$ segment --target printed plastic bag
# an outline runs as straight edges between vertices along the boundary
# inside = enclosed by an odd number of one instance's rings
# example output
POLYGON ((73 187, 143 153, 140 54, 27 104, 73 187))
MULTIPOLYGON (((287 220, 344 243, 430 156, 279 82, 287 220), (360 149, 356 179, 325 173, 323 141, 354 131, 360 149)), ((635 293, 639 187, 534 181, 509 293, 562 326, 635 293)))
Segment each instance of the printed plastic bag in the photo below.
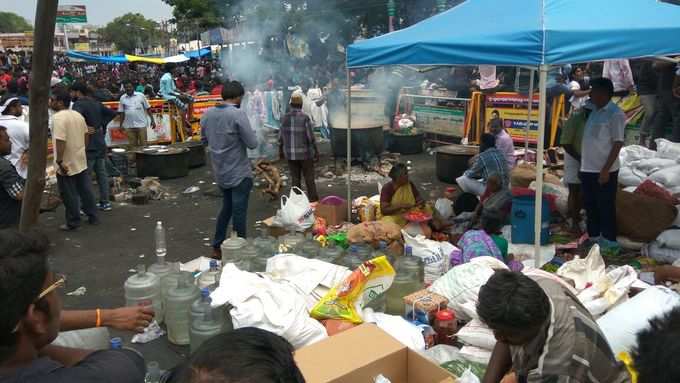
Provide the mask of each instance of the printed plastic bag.
POLYGON ((298 231, 304 231, 313 226, 315 221, 314 211, 306 194, 299 187, 292 187, 288 197, 284 196, 281 197, 281 208, 279 212, 280 219, 277 221, 287 228, 293 228, 298 231))
POLYGON ((412 247, 412 255, 422 259, 425 266, 425 285, 431 284, 438 279, 448 271, 449 255, 457 248, 448 242, 439 242, 428 239, 422 235, 412 236, 405 230, 401 230, 405 245, 412 247))
POLYGON ((369 303, 375 298, 389 289, 396 273, 385 256, 381 256, 365 262, 355 270, 341 283, 330 290, 311 310, 310 315, 317 320, 334 319, 347 320, 356 324, 362 323, 361 310, 364 305, 369 303))

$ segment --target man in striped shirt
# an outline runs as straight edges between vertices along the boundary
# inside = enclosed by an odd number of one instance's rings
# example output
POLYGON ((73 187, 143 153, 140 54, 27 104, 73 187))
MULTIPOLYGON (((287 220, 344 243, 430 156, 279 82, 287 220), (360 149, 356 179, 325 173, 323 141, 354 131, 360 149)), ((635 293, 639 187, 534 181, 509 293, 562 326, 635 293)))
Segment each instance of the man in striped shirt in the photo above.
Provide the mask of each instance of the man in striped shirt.
POLYGON ((496 147, 496 139, 494 135, 489 133, 484 133, 481 138, 480 148, 480 152, 471 168, 466 171, 462 176, 455 180, 463 192, 471 193, 480 196, 484 193, 489 176, 496 174, 500 178, 502 187, 504 189, 509 187, 510 171, 507 160, 504 156, 496 147))
POLYGON ((294 94, 291 98, 291 111, 284 116, 281 122, 280 133, 280 157, 288 161, 292 179, 292 186, 301 187, 301 175, 304 175, 309 200, 313 202, 319 200, 315 183, 315 175, 314 162, 318 161, 319 153, 312 128, 312 122, 310 117, 302 111, 303 101, 302 95, 294 94))
POLYGON ((18 225, 21 211, 21 203, 23 196, 24 180, 20 177, 12 163, 4 157, 11 153, 12 144, 7 133, 7 129, 3 126, 0 126, 0 183, 2 187, 0 187, 0 229, 11 227, 18 225))

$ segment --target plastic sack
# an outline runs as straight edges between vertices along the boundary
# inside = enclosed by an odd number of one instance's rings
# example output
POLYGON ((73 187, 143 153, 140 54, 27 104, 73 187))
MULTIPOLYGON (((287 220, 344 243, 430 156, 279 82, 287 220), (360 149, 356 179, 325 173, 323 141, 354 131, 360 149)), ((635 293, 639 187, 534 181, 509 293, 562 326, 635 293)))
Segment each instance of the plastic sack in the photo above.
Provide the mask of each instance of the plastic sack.
POLYGON ((362 307, 390 288, 396 273, 385 256, 381 256, 365 262, 338 285, 334 287, 312 308, 310 315, 317 320, 332 319, 346 320, 359 325, 363 320, 360 314, 362 307))
POLYGON ((626 166, 622 166, 619 170, 618 178, 618 182, 622 185, 626 187, 636 187, 642 183, 644 175, 636 174, 632 168, 626 166))
POLYGON ((675 165, 655 172, 649 176, 650 180, 657 182, 661 184, 667 188, 672 188, 680 186, 680 165, 675 165))
POLYGON ((667 168, 678 164, 675 159, 661 158, 651 158, 649 159, 644 159, 634 163, 634 167, 648 175, 653 173, 659 170, 667 168))
POLYGON ((491 329, 478 319, 474 319, 461 328, 456 335, 459 340, 466 344, 488 350, 493 350, 497 341, 491 329))
POLYGON ((622 148, 619 155, 620 162, 622 167, 626 166, 630 166, 633 162, 645 159, 657 157, 657 152, 651 150, 645 147, 638 145, 630 145, 622 148))
POLYGON ((561 277, 574 282, 574 285, 577 291, 585 289, 587 285, 595 282, 606 276, 605 271, 605 264, 600 252, 599 245, 594 245, 586 258, 576 258, 571 261, 566 262, 557 270, 556 274, 561 277))
POLYGON ((471 262, 454 267, 443 276, 432 284, 428 290, 445 297, 450 300, 448 305, 455 313, 457 318, 464 320, 469 320, 474 318, 461 306, 469 302, 474 305, 477 305, 479 290, 495 272, 493 268, 479 263, 471 262))
POLYGON ((431 284, 442 276, 448 270, 449 256, 456 248, 448 242, 439 242, 428 239, 422 235, 412 236, 405 230, 401 230, 405 246, 410 246, 412 249, 412 255, 422 259, 425 267, 425 284, 431 284))
POLYGON ((470 346, 466 345, 461 348, 460 352, 460 356, 465 359, 469 361, 483 364, 488 365, 491 357, 492 351, 479 348, 474 346, 470 346))
POLYGON ((680 143, 674 143, 666 139, 660 138, 655 140, 657 147, 657 153, 658 157, 669 159, 676 160, 680 158, 680 143))
POLYGON ((617 268, 611 271, 578 294, 577 296, 582 303, 594 317, 598 317, 621 301, 626 299, 632 284, 638 279, 637 272, 630 266, 626 265, 617 268))
POLYGON ((665 231, 660 234, 656 241, 663 247, 674 249, 680 249, 680 229, 671 229, 665 231))
POLYGON ((480 383, 480 380, 468 367, 458 379, 457 382, 460 383, 480 383))
POLYGON ((641 250, 641 254, 651 258, 658 262, 663 263, 674 263, 680 259, 680 249, 667 248, 663 247, 656 241, 645 245, 641 250))
POLYGON ((453 214, 453 201, 447 198, 438 198, 435 203, 435 210, 442 219, 446 219, 450 218, 453 214))
POLYGON ((680 304, 680 295, 665 287, 659 286, 651 286, 629 300, 617 306, 599 319, 597 323, 616 356, 621 352, 630 352, 637 343, 636 334, 649 326, 649 320, 664 314, 680 304))
POLYGON ((281 218, 276 221, 282 225, 282 226, 290 229, 293 228, 298 231, 305 231, 314 225, 315 221, 314 211, 306 194, 299 187, 292 187, 288 197, 284 196, 281 197, 281 208, 277 215, 281 218))

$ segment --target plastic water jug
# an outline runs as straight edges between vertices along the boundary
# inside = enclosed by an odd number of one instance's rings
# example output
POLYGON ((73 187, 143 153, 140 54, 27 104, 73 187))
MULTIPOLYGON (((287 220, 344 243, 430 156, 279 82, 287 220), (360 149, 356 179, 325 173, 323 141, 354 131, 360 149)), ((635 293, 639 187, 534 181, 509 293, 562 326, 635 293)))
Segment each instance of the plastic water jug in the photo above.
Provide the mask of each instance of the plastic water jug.
POLYGON ((296 251, 299 245, 306 238, 300 233, 296 233, 295 229, 291 229, 288 234, 286 234, 280 237, 280 245, 285 248, 285 252, 292 253, 296 251))
MULTIPOLYGON (((157 253, 156 262, 150 265, 147 271, 154 274, 159 277, 161 284, 161 301, 164 297, 163 294, 164 292, 162 288, 164 278, 173 272, 173 268, 171 264, 166 261, 166 256, 162 254, 162 256, 157 253)), ((158 323, 163 323, 163 312, 156 312, 155 318, 158 323)))
POLYGON ((397 272, 390 288, 386 293, 386 313, 392 315, 404 316, 404 297, 421 289, 422 287, 422 282, 419 283, 415 278, 415 274, 409 273, 397 272))
POLYGON ((163 319, 164 315, 164 309, 161 296, 160 278, 156 275, 146 271, 145 265, 137 265, 137 273, 129 277, 124 284, 125 297, 127 306, 135 306, 139 305, 148 306, 152 306, 157 316, 163 319))
POLYGON ((172 288, 176 287, 180 278, 188 278, 193 277, 192 273, 185 271, 180 271, 180 267, 179 263, 172 263, 172 269, 173 271, 164 277, 161 281, 161 294, 163 298, 164 305, 167 297, 167 292, 172 288))
POLYGON ((370 259, 371 259, 372 252, 372 248, 368 245, 364 243, 360 243, 355 245, 357 249, 357 254, 362 260, 366 261, 370 259))
POLYGON ((237 236, 236 232, 232 230, 231 237, 223 242, 221 246, 222 256, 222 267, 229 263, 233 263, 237 264, 241 257, 240 251, 245 247, 247 243, 246 239, 237 236))
POLYGON ((160 368, 159 363, 155 361, 152 361, 147 364, 147 372, 145 378, 144 383, 159 383, 161 380, 161 372, 160 368))
POLYGON ((331 240, 326 247, 321 249, 319 255, 317 259, 325 262, 332 263, 336 263, 342 256, 344 252, 342 248, 336 245, 335 241, 331 240))
POLYGON ((278 241, 273 237, 268 234, 268 230, 265 228, 260 228, 260 235, 253 240, 253 244, 258 251, 258 256, 260 257, 269 258, 273 253, 278 252, 278 241))
POLYGON ((265 253, 258 253, 258 256, 254 259, 253 259, 251 263, 251 267, 250 271, 253 272, 265 272, 266 270, 267 260, 271 257, 277 254, 276 252, 273 252, 268 255, 265 255, 265 253))
POLYGON ((247 271, 252 271, 254 261, 255 261, 258 256, 258 252, 257 248, 253 245, 251 241, 247 241, 247 243, 245 247, 241 249, 240 254, 240 259, 237 266, 240 270, 247 271))
POLYGON ((202 272, 198 278, 197 284, 200 289, 206 288, 213 289, 219 284, 219 280, 221 273, 221 271, 216 260, 210 260, 210 269, 202 272))
POLYGON ((198 318, 192 322, 190 333, 190 352, 193 353, 207 340, 223 332, 223 325, 215 317, 215 312, 212 308, 208 307, 206 311, 204 312, 202 317, 198 318))
POLYGON ((299 249, 298 254, 306 258, 317 258, 320 250, 320 246, 319 242, 314 239, 311 234, 305 235, 305 240, 299 245, 299 249))
POLYGON ((187 278, 179 278, 177 286, 168 290, 166 298, 167 305, 166 316, 166 322, 168 333, 168 338, 171 343, 178 345, 189 345, 190 313, 192 303, 199 297, 199 290, 193 283, 193 277, 187 278))
POLYGON ((359 267, 364 261, 364 260, 359 257, 357 247, 354 245, 352 245, 348 254, 341 258, 339 264, 346 267, 352 271, 359 267))
POLYGON ((210 306, 211 302, 210 295, 210 290, 207 288, 200 288, 200 296, 197 300, 192 303, 191 308, 191 320, 192 322, 200 318, 203 318, 203 315, 210 306))

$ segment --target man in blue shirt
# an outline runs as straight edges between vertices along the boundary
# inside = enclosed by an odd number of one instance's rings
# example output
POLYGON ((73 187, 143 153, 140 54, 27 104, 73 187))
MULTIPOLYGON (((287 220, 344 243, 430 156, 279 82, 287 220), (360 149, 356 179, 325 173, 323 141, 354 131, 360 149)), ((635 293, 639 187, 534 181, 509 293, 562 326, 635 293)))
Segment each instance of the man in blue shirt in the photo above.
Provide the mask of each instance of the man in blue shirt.
POLYGON ((233 81, 224 85, 222 96, 224 103, 208 110, 202 117, 200 122, 202 140, 210 155, 215 180, 223 192, 223 206, 216 223, 216 231, 213 243, 213 257, 221 258, 221 244, 226 238, 227 227, 233 215, 233 228, 237 233, 239 237, 246 238, 247 215, 249 195, 253 185, 251 165, 247 155, 246 149, 255 149, 258 144, 255 132, 251 127, 247 115, 244 110, 240 109, 241 100, 245 92, 243 87, 238 81, 233 81))
POLYGON ((481 137, 480 152, 471 168, 466 171, 462 176, 455 180, 463 192, 470 193, 480 196, 485 192, 487 180, 492 175, 497 175, 500 179, 502 188, 507 189, 509 185, 510 173, 507 160, 504 156, 495 146, 495 136, 490 133, 484 133, 481 137))

